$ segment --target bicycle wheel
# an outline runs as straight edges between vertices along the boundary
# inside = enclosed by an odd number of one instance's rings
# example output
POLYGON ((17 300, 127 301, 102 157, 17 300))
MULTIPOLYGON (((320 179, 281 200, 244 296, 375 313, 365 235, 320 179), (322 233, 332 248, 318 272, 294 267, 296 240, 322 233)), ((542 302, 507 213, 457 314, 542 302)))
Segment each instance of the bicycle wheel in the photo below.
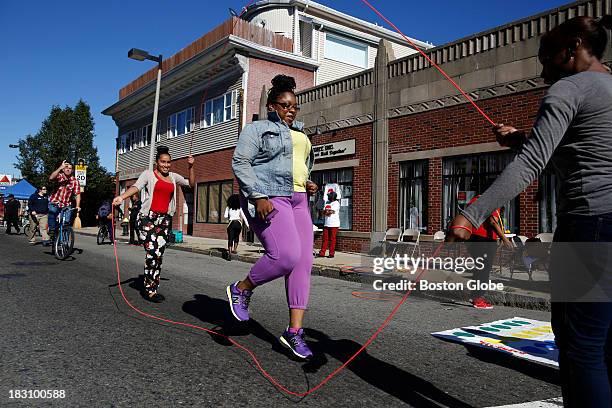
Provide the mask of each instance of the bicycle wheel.
POLYGON ((98 231, 97 238, 97 243, 98 245, 102 245, 108 235, 107 230, 106 232, 106 227, 100 227, 98 231))
POLYGON ((31 228, 31 224, 27 224, 23 229, 24 234, 29 237, 30 236, 31 228))
POLYGON ((68 255, 72 254, 74 249, 75 235, 73 230, 72 227, 66 227, 65 231, 66 237, 65 235, 65 239, 67 243, 68 251, 68 255))
POLYGON ((67 252, 65 248, 65 246, 63 242, 63 231, 58 231, 53 243, 53 252, 57 260, 63 260, 67 258, 67 252))
POLYGON ((64 260, 70 256, 73 250, 74 240, 74 233, 71 227, 64 227, 57 236, 54 242, 54 249, 55 257, 59 260, 64 260))

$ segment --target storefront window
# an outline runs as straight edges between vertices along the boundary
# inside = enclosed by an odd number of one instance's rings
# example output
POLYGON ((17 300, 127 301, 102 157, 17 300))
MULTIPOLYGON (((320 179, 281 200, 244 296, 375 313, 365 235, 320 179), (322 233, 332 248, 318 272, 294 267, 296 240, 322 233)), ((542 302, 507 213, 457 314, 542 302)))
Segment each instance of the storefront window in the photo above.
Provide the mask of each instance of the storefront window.
POLYGON ((233 193, 233 181, 229 180, 225 181, 208 183, 199 183, 197 186, 197 203, 196 222, 209 223, 222 223, 226 221, 222 219, 228 198, 233 193))
POLYGON ((558 185, 554 172, 547 168, 540 177, 539 182, 539 190, 538 194, 539 198, 539 231, 551 233, 555 230, 557 224, 556 209, 556 193, 558 185))
POLYGON ((401 163, 400 168, 399 191, 399 226, 403 229, 409 228, 416 229, 423 231, 427 230, 427 170, 428 164, 427 160, 420 160, 401 163))
POLYGON ((347 230, 352 229, 353 199, 353 168, 347 168, 345 169, 338 169, 323 171, 319 171, 311 173, 311 180, 317 184, 319 188, 315 196, 310 197, 310 206, 313 223, 320 227, 324 225, 324 218, 320 213, 323 207, 324 203, 323 199, 325 186, 329 184, 337 184, 340 191, 340 229, 347 230))
MULTIPOLYGON (((443 191, 442 214, 442 224, 445 228, 455 216, 458 208, 463 209, 473 197, 484 192, 512 160, 514 156, 512 152, 501 152, 477 155, 463 156, 447 158, 443 160, 443 191)), ((505 204, 503 217, 506 228, 513 233, 518 233, 519 229, 518 197, 505 204)))

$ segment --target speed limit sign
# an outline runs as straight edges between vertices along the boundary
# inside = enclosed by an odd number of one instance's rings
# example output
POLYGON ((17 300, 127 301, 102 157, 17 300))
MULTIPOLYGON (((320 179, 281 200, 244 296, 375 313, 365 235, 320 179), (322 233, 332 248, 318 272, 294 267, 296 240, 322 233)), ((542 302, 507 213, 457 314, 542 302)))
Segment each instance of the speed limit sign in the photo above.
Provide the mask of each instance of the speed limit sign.
POLYGON ((87 170, 87 166, 83 165, 79 165, 75 166, 75 177, 78 181, 81 187, 81 191, 83 191, 85 186, 86 186, 87 170))

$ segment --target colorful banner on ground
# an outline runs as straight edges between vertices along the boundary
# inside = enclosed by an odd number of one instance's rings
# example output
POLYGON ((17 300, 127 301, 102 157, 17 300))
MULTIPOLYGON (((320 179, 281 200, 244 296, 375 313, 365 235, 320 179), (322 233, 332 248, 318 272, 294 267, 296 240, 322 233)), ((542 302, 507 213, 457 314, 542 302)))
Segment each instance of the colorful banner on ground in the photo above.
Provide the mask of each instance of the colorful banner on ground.
POLYGON ((476 326, 470 326, 438 332, 430 333, 436 337, 450 341, 489 349, 505 353, 515 357, 558 367, 558 350, 555 344, 551 326, 549 322, 534 320, 519 317, 515 317, 476 326))

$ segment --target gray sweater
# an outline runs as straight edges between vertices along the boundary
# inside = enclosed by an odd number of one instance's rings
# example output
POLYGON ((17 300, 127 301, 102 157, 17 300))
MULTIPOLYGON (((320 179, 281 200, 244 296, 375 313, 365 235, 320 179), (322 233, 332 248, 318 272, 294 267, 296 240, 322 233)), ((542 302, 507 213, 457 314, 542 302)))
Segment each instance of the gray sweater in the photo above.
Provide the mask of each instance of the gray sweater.
POLYGON ((512 161, 479 200, 461 213, 475 226, 481 225, 491 212, 516 196, 538 177, 550 160, 560 184, 557 200, 557 215, 571 214, 576 215, 599 215, 612 212, 612 74, 586 71, 564 78, 552 85, 543 99, 530 136, 512 161))
MULTIPOLYGON (((157 182, 157 178, 152 170, 145 170, 138 178, 134 185, 141 192, 144 188, 144 193, 142 196, 142 205, 140 210, 140 214, 148 216, 152 202, 152 197, 155 185, 157 182)), ((173 216, 176 210, 176 202, 177 186, 189 186, 189 182, 182 176, 176 173, 170 172, 169 175, 173 182, 174 187, 174 191, 172 199, 169 204, 168 209, 168 215, 173 216)))

